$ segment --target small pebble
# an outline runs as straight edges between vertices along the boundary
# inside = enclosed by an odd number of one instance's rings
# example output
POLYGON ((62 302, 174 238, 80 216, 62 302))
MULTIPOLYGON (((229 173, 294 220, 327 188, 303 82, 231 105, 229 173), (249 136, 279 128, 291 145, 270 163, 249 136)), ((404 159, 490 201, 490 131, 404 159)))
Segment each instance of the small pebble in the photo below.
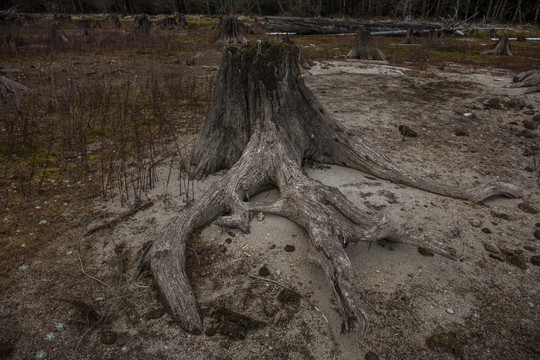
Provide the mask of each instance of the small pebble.
POLYGON ((454 310, 450 308, 449 308, 445 310, 447 311, 446 312, 450 314, 454 314, 454 310))
POLYGON ((260 276, 266 276, 270 275, 270 272, 267 267, 264 266, 260 268, 258 272, 260 276))
POLYGON ((293 252, 295 251, 295 247, 292 245, 286 245, 284 249, 287 252, 293 252))

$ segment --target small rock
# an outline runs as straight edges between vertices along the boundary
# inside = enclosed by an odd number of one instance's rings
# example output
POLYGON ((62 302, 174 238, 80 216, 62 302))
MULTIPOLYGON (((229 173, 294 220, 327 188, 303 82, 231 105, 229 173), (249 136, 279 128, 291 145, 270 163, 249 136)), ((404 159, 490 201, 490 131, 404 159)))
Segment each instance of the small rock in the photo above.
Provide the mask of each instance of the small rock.
POLYGON ((535 111, 530 109, 523 111, 523 114, 528 115, 534 115, 535 113, 535 111))
POLYGON ((300 297, 296 292, 286 289, 282 289, 279 294, 277 298, 280 303, 285 304, 298 304, 300 301, 300 297))
POLYGON ((295 250, 295 246, 291 245, 286 245, 284 249, 287 252, 294 252, 295 250))
POLYGON ((492 232, 490 229, 485 227, 486 228, 482 228, 482 232, 486 234, 491 234, 492 232))
POLYGON ((536 130, 540 124, 540 122, 538 122, 530 120, 524 120, 523 122, 523 126, 527 129, 532 130, 536 130))
POLYGON ((470 222, 471 225, 475 227, 480 227, 482 224, 483 223, 479 220, 474 220, 470 222))
POLYGON ((261 212, 260 211, 257 215, 257 221, 263 221, 265 219, 265 215, 261 212))
POLYGON ((490 253, 488 256, 491 258, 495 259, 499 261, 504 262, 505 260, 503 256, 499 254, 490 253))
POLYGON ((531 257, 530 262, 532 264, 538 266, 540 266, 540 255, 535 256, 531 257))
POLYGON ((538 135, 535 131, 527 129, 525 129, 516 133, 517 136, 522 137, 529 139, 533 139, 538 137, 538 135))
POLYGON ((267 267, 264 266, 260 268, 258 272, 260 276, 266 276, 270 275, 270 272, 267 267))
POLYGON ((454 356, 454 358, 460 359, 464 358, 463 343, 458 337, 456 333, 452 332, 446 333, 440 333, 432 335, 426 339, 426 345, 432 350, 438 352, 443 352, 448 353, 454 356))
POLYGON ((487 243, 483 243, 485 249, 489 252, 497 254, 501 252, 496 248, 496 247, 492 245, 487 243))
POLYGON ((455 134, 455 136, 461 137, 464 136, 470 136, 470 134, 469 130, 460 128, 461 129, 456 129, 455 134))
POLYGON ((365 360, 377 360, 379 359, 378 355, 371 351, 369 351, 365 356, 365 360))
POLYGON ((145 316, 145 319, 150 320, 161 318, 165 313, 165 310, 162 308, 151 309, 145 316))
POLYGON ((216 334, 217 330, 215 327, 209 327, 205 332, 206 335, 208 336, 212 336, 216 334))
POLYGON ((523 169, 526 171, 531 173, 535 170, 534 168, 530 166, 527 166, 523 169))
POLYGON ((534 236, 535 238, 540 240, 540 229, 536 230, 535 229, 534 236))
POLYGON ((0 341, 0 358, 8 358, 8 357, 13 351, 13 347, 11 344, 2 341, 1 343, 0 341))
POLYGON ((269 247, 269 249, 273 249, 277 247, 275 246, 277 245, 273 244, 269 247))
POLYGON ((420 247, 418 247, 418 251, 421 255, 426 256, 434 256, 434 252, 431 250, 426 248, 420 247))
POLYGON ((225 241, 227 244, 231 244, 232 240, 231 238, 226 238, 225 241))
POLYGON ((527 264, 526 266, 527 261, 526 261, 525 257, 522 256, 517 254, 511 254, 513 255, 507 257, 507 259, 506 259, 508 263, 517 267, 523 270, 526 270, 527 268, 527 264))
POLYGON ((523 98, 519 97, 514 97, 516 98, 513 98, 509 101, 506 104, 508 108, 521 109, 523 109, 527 107, 527 103, 526 102, 523 98))
POLYGON ((493 217, 499 218, 503 219, 508 220, 510 219, 509 215, 506 212, 502 211, 492 211, 491 213, 493 217))
POLYGON ((447 307, 446 312, 450 314, 454 314, 455 313, 453 309, 449 308, 448 309, 447 307))
POLYGON ((227 234, 233 237, 237 236, 236 235, 236 233, 232 231, 228 231, 227 233, 229 233, 227 234))
POLYGON ((519 255, 523 254, 523 250, 519 249, 515 249, 514 252, 515 254, 519 255))
POLYGON ((117 334, 109 330, 103 329, 101 332, 100 339, 101 343, 105 344, 106 345, 111 345, 115 343, 117 339, 117 334))
POLYGON ((490 98, 486 104, 485 103, 484 108, 489 109, 503 109, 505 106, 501 100, 497 98, 490 98))
POLYGON ((406 137, 416 137, 418 136, 417 132, 413 130, 409 127, 406 125, 400 125, 399 124, 398 129, 401 134, 402 135, 406 137))
POLYGON ((219 251, 222 253, 226 253, 227 249, 224 245, 219 245, 219 251))
POLYGON ((536 248, 534 246, 526 245, 525 244, 524 249, 525 249, 532 252, 536 252, 536 248))
POLYGON ((538 209, 529 203, 527 202, 523 202, 519 204, 518 203, 518 208, 522 210, 524 212, 532 214, 536 214, 540 212, 538 209))

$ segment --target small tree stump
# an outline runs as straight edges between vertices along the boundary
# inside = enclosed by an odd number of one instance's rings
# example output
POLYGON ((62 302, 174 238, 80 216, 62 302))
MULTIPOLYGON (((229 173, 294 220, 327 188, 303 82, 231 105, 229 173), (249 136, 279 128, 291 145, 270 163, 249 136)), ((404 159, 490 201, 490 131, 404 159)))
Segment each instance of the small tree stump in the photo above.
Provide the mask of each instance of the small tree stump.
POLYGON ((497 44, 493 49, 483 52, 482 55, 504 55, 511 56, 513 55, 511 49, 510 45, 510 41, 508 37, 509 36, 505 34, 500 37, 498 42, 497 44))
POLYGON ((407 31, 405 39, 404 44, 418 44, 419 42, 414 33, 414 29, 411 27, 409 27, 407 31))
POLYGON ((55 22, 58 24, 62 24, 71 23, 73 22, 71 16, 66 14, 55 14, 54 17, 55 22))
POLYGON ((118 29, 119 29, 123 26, 122 25, 120 21, 118 16, 114 16, 114 18, 112 19, 114 27, 118 29))
POLYGON ((352 58, 374 60, 385 60, 386 58, 384 54, 378 49, 374 42, 370 32, 366 30, 362 30, 361 32, 356 34, 355 41, 353 47, 347 55, 347 58, 352 58))
POLYGON ((154 28, 158 28, 164 30, 172 30, 186 28, 188 27, 186 22, 185 17, 183 19, 184 23, 179 22, 177 17, 167 17, 157 22, 154 28))
POLYGON ((138 16, 135 17, 134 22, 129 31, 130 33, 135 34, 144 34, 146 35, 150 33, 151 29, 151 23, 148 18, 149 17, 145 14, 138 16))
POLYGON ((54 25, 51 25, 48 31, 47 38, 49 41, 54 42, 68 42, 68 38, 67 36, 60 26, 56 24, 52 24, 54 25))
POLYGON ((178 23, 181 29, 185 29, 189 28, 189 23, 188 25, 187 19, 186 19, 184 14, 177 14, 177 17, 178 23))
POLYGON ((221 29, 217 39, 215 40, 215 44, 225 45, 240 44, 245 44, 249 41, 241 31, 237 17, 225 17, 220 21, 221 29))
POLYGON ((92 31, 91 22, 89 19, 81 19, 83 20, 78 20, 76 24, 77 26, 77 36, 88 36, 92 35, 92 31))
POLYGON ((436 45, 438 41, 438 38, 439 34, 437 30, 432 30, 434 29, 430 30, 427 36, 427 45, 432 46, 436 45))

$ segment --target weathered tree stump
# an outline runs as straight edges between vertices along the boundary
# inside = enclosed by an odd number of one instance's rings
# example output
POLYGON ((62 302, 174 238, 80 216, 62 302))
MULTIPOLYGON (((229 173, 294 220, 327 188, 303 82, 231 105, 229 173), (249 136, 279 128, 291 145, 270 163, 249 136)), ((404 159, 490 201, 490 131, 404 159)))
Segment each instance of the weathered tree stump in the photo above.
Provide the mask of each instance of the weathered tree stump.
POLYGON ((347 55, 347 58, 352 58, 374 60, 385 60, 386 58, 384 54, 378 49, 374 42, 370 32, 366 30, 364 30, 355 35, 355 41, 353 47, 347 55))
POLYGON ((55 14, 54 17, 55 22, 58 24, 63 24, 72 23, 73 21, 71 16, 66 14, 55 14))
POLYGON ((143 14, 144 15, 137 16, 135 17, 134 22, 129 31, 130 33, 135 34, 146 35, 150 33, 152 25, 147 15, 143 14))
POLYGON ((186 330, 193 333, 202 333, 202 324, 194 295, 185 272, 186 258, 186 240, 192 231, 212 221, 221 226, 248 231, 250 218, 260 212, 278 214, 295 222, 306 230, 310 241, 309 258, 322 266, 331 285, 337 308, 343 318, 343 331, 354 331, 361 340, 367 331, 368 319, 351 284, 357 274, 343 248, 350 242, 371 242, 383 238, 431 249, 436 253, 454 259, 455 250, 418 232, 408 230, 403 226, 389 222, 383 215, 373 216, 362 212, 337 189, 314 180, 303 172, 302 165, 305 159, 355 168, 375 176, 447 196, 476 201, 498 194, 520 196, 520 190, 510 184, 497 182, 481 185, 464 190, 444 185, 409 173, 393 162, 373 145, 345 128, 328 113, 306 86, 300 74, 297 48, 293 45, 260 43, 240 48, 230 47, 224 49, 213 100, 201 134, 193 150, 193 176, 200 178, 222 169, 230 169, 200 199, 173 218, 155 238, 145 260, 151 271, 172 316, 186 330), (253 196, 269 186, 278 187, 281 197, 275 201, 249 201, 253 196))
POLYGON ((77 30, 77 36, 88 36, 92 35, 92 30, 91 23, 90 19, 81 19, 83 20, 79 20, 76 22, 77 30))
POLYGON ((52 24, 49 28, 47 36, 47 39, 52 42, 64 42, 62 43, 68 42, 68 37, 60 26, 56 24, 52 24))
POLYGON ((414 33, 414 29, 411 27, 409 27, 406 34, 405 39, 403 43, 412 45, 414 44, 418 44, 419 42, 414 33))
POLYGON ((493 49, 483 52, 482 51, 482 55, 502 55, 511 56, 513 55, 511 49, 510 45, 510 41, 508 37, 508 35, 504 34, 499 39, 496 45, 493 49))
POLYGON ((247 44, 248 40, 243 33, 240 28, 239 23, 237 17, 223 17, 220 22, 220 32, 216 40, 215 39, 215 44, 227 45, 238 44, 247 44))
POLYGON ((122 25, 120 21, 118 16, 116 15, 114 16, 113 16, 111 20, 112 20, 114 27, 118 29, 122 27, 122 25))
POLYGON ((184 14, 180 14, 180 12, 177 16, 178 23, 181 29, 185 29, 189 28, 189 25, 186 18, 184 14))
POLYGON ((439 34, 437 30, 431 30, 428 32, 427 39, 427 45, 430 46, 434 46, 437 44, 438 40, 439 34))

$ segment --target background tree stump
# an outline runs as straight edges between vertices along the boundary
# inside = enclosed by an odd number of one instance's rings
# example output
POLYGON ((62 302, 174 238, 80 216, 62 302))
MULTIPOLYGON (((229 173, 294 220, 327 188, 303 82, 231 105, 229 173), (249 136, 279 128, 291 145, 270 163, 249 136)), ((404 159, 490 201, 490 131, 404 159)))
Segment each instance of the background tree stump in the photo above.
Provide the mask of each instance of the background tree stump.
POLYGON ((347 55, 347 58, 352 58, 374 60, 385 60, 386 58, 384 54, 378 49, 374 42, 370 32, 366 30, 362 30, 361 32, 356 34, 355 39, 353 47, 347 55))
POLYGON ((249 41, 245 36, 241 30, 237 17, 224 17, 220 22, 220 32, 216 40, 215 39, 215 44, 225 45, 240 44, 245 44, 249 41))
POLYGON ((511 56, 513 55, 511 49, 510 45, 510 41, 507 34, 503 34, 499 39, 496 45, 493 49, 483 52, 482 55, 502 55, 511 56))
POLYGON ((146 35, 150 33, 152 25, 148 18, 147 14, 143 14, 135 17, 134 22, 129 31, 129 32, 133 34, 137 34, 146 35))

